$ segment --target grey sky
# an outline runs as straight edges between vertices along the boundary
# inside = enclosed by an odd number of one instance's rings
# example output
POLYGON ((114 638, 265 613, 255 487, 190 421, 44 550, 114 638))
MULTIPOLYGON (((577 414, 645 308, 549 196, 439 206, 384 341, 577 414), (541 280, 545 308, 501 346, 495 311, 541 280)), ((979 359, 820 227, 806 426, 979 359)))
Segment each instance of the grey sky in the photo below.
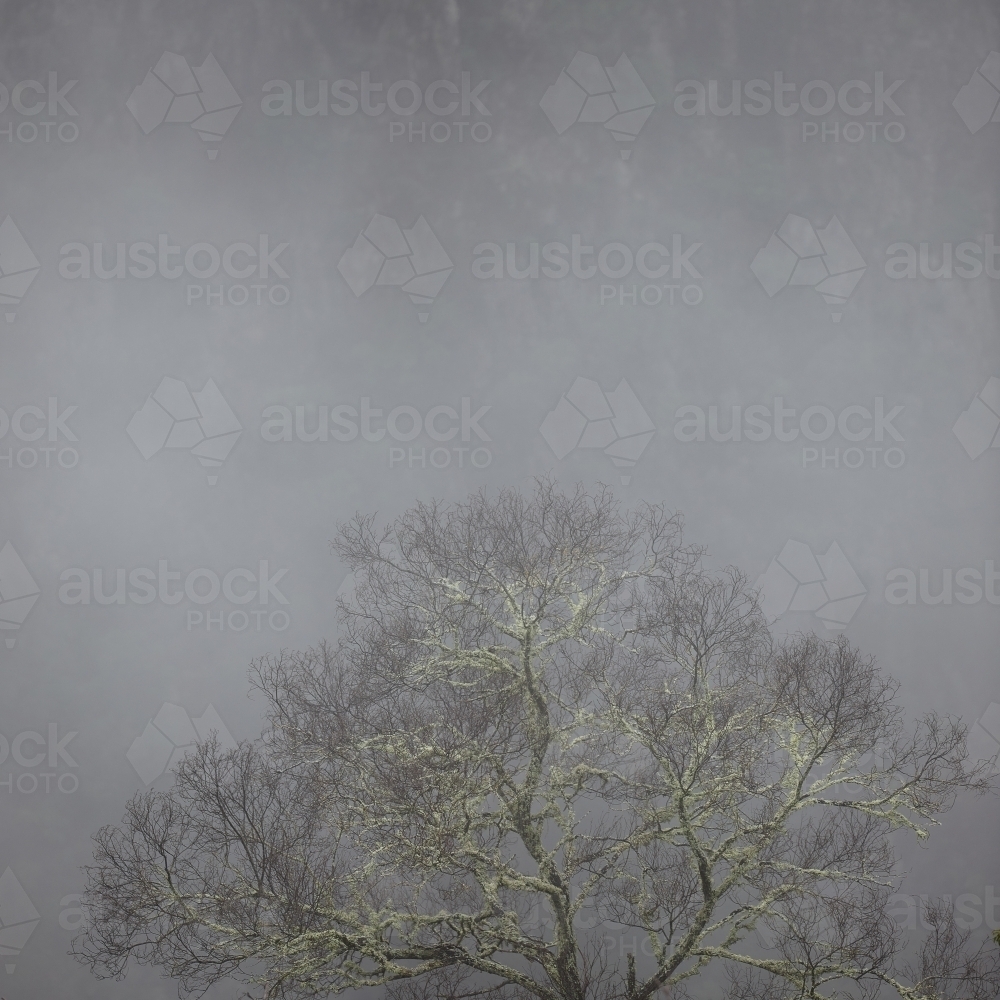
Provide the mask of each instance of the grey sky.
MULTIPOLYGON (((537 0, 272 4, 48 1, 0 11, 0 156, 4 179, 0 218, 9 214, 39 267, 8 303, 3 278, 32 268, 16 240, 0 248, 0 397, 0 536, 15 550, 40 594, 0 654, 0 733, 79 734, 42 764, 0 760, 0 873, 10 866, 40 921, 0 982, 6 998, 173 996, 174 985, 138 969, 123 983, 99 983, 68 957, 67 897, 80 890, 92 831, 119 819, 126 799, 143 784, 125 753, 167 702, 198 718, 211 704, 236 739, 258 735, 261 706, 247 698, 246 669, 252 657, 336 636, 332 602, 346 572, 327 547, 336 525, 359 509, 393 516, 418 498, 453 497, 551 472, 562 482, 609 482, 625 504, 652 499, 685 512, 688 539, 708 545, 711 562, 762 575, 790 539, 823 556, 836 542, 866 595, 846 623, 847 634, 901 681, 905 706, 978 719, 999 696, 1000 587, 929 606, 919 592, 921 569, 934 596, 947 572, 1000 566, 997 526, 1000 448, 972 457, 952 428, 999 369, 997 218, 1000 121, 990 122, 991 75, 1000 101, 1000 20, 992 3, 796 2, 542 3, 537 0), (632 465, 620 465, 554 417, 568 451, 559 459, 540 428, 580 377, 613 394, 624 379, 641 410, 613 411, 616 438, 656 429, 632 465), (567 69, 579 51, 583 69, 602 68, 626 112, 652 98, 652 112, 610 122, 607 100, 578 109, 567 69), (810 264, 788 282, 774 253, 763 262, 780 286, 770 297, 750 265, 790 216, 810 264), (211 439, 229 418, 196 410, 210 379, 243 432, 218 460, 190 423, 171 442, 172 420, 204 418, 200 434, 211 439), (184 384, 196 409, 125 431, 166 377, 184 384), (123 603, 85 602, 74 568, 111 595, 124 568, 123 603), (912 570, 916 604, 887 601, 887 573, 912 570), (682 406, 704 412, 705 440, 679 440, 682 406), (446 280, 404 287, 411 277, 448 270, 424 237, 421 217, 451 263, 446 280), (508 270, 552 265, 544 247, 566 262, 564 277, 511 277, 508 270), (863 269, 846 294, 824 297, 820 279, 863 269), (766 407, 767 440, 748 437, 747 407, 766 407), (853 248, 815 246, 835 216, 853 248), (230 106, 214 62, 242 103, 231 123, 213 110, 230 106), (369 231, 393 250, 355 243, 377 215, 396 222, 369 231), (908 254, 911 245, 914 276, 889 277, 886 266, 908 254), (300 113, 321 104, 321 80, 340 95, 325 114, 300 113), (503 277, 483 265, 489 243, 502 249, 503 277), (742 440, 712 441, 727 429, 738 406, 742 440), (782 115, 772 105, 776 83, 790 84, 782 115), (288 413, 290 441, 264 426, 288 413), (328 440, 304 441, 323 416, 328 440), (741 114, 714 114, 731 103, 735 80, 741 114), (952 252, 951 277, 922 277, 942 266, 952 252), (776 439, 775 397, 788 414, 776 439), (880 431, 877 408, 900 413, 880 431)), ((929 849, 906 851, 912 893, 984 894, 1000 880, 995 844, 998 807, 994 802, 960 803, 929 849)), ((806 597, 775 626, 834 635, 806 597)), ((967 420, 989 442, 989 391, 967 420)), ((11 563, 0 567, 0 598, 18 577, 11 563)), ((608 95, 595 70, 591 96, 608 95)))

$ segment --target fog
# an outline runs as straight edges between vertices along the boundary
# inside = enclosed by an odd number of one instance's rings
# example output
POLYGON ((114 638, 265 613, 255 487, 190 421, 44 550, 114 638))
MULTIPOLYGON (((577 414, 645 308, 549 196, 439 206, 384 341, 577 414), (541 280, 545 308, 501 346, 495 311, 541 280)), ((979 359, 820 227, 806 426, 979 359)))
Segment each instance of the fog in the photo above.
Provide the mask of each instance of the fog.
MULTIPOLYGON (((1000 544, 1000 379, 997 199, 1000 182, 1000 12, 991 2, 743 2, 712 0, 604 4, 525 0, 274 4, 41 0, 0 9, 0 220, 0 443, 0 729, 0 871, 13 873, 0 888, 0 988, 7 999, 172 997, 176 984, 138 967, 122 982, 100 982, 68 955, 94 831, 117 820, 135 790, 170 787, 169 761, 218 719, 234 741, 259 735, 264 716, 245 679, 252 658, 337 637, 333 602, 347 572, 328 547, 338 524, 362 510, 390 519, 421 498, 459 499, 480 488, 530 487, 534 476, 612 486, 624 506, 651 500, 684 513, 687 540, 707 545, 711 566, 737 565, 761 584, 776 630, 846 634, 900 682, 905 710, 964 717, 983 757, 1000 748, 1000 544)), ((923 849, 900 841, 909 894, 973 894, 981 928, 998 928, 997 800, 961 801, 923 849)))

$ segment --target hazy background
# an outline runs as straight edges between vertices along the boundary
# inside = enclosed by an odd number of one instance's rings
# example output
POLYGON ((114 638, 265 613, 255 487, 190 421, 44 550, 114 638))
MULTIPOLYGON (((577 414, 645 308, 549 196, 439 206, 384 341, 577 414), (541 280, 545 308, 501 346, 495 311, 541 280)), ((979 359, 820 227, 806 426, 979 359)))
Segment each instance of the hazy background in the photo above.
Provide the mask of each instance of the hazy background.
MULTIPOLYGON (((99 983, 66 955, 93 831, 120 818, 126 799, 145 785, 125 754, 166 702, 197 718, 212 705, 236 740, 260 733, 261 705, 247 697, 246 669, 253 657, 334 636, 333 600, 346 572, 327 547, 338 523, 360 510, 392 517, 416 500, 514 484, 551 471, 562 482, 610 483, 624 503, 658 501, 685 513, 688 539, 707 544, 712 565, 738 564, 756 579, 791 538, 822 554, 836 541, 867 591, 846 633, 900 681, 906 709, 963 715, 991 753, 989 704, 1000 701, 998 603, 892 605, 885 598, 888 572, 926 569, 930 596, 941 591, 943 571, 999 563, 1000 450, 971 459, 951 428, 999 368, 996 278, 890 279, 884 268, 892 243, 926 244, 930 268, 938 268, 945 243, 994 241, 1000 180, 1000 122, 971 132, 951 102, 1000 43, 998 7, 987 1, 565 3, 528 0, 302 3, 29 2, 0 4, 0 84, 56 79, 75 115, 29 88, 0 117, 0 218, 9 214, 41 266, 8 323, 0 319, 0 408, 77 407, 65 422, 77 441, 0 437, 0 547, 9 540, 41 594, 0 659, 0 872, 9 867, 37 913, 39 923, 0 981, 6 999, 171 997, 175 985, 139 968, 123 983, 99 983), (809 406, 903 409, 894 420, 901 455, 844 468, 845 441, 678 441, 678 408, 718 406, 723 430, 734 406, 767 405, 779 395, 798 418, 809 406), (672 277, 479 279, 472 270, 478 244, 515 244, 517 268, 526 267, 530 243, 571 242, 699 245, 679 283, 696 304, 630 298, 672 277), (156 243, 162 233, 183 253, 196 244, 289 244, 276 259, 289 278, 65 278, 66 244, 101 245, 112 268, 117 244, 156 243), (488 409, 468 442, 455 440, 267 442, 260 433, 266 406, 303 407, 311 431, 320 405, 361 407, 362 396, 385 416, 397 406, 488 409), (749 265, 790 212, 823 229, 836 214, 867 267, 846 304, 831 307, 813 287, 787 287, 768 298, 749 265), (222 467, 206 470, 186 449, 164 449, 145 460, 125 429, 166 375, 198 392, 212 378, 243 429, 222 467), (118 570, 157 569, 162 560, 183 580, 194 570, 285 570, 267 603, 71 603, 59 597, 67 569, 101 570, 109 594, 118 570), (377 213, 408 229, 422 215, 455 266, 432 305, 415 305, 399 287, 374 286, 356 297, 336 265, 377 213), (633 468, 618 468, 598 448, 556 457, 539 428, 579 376, 611 392, 625 379, 657 431, 633 468), (559 135, 538 104, 579 50, 611 68, 625 54, 656 104, 633 142, 619 142, 599 123, 575 122, 559 135), (125 103, 166 51, 199 68, 211 53, 243 103, 221 140, 206 143, 189 124, 164 122, 145 135, 125 103), (800 88, 809 81, 899 84, 881 112, 682 116, 673 105, 681 81, 717 82, 720 102, 729 105, 732 82, 776 77, 800 88), (321 81, 363 80, 384 85, 399 81, 489 84, 454 114, 264 114, 265 84, 301 81, 306 108, 315 106, 321 81), (205 304, 204 288, 265 284, 261 305, 205 304), (19 735, 54 727, 68 755, 36 762, 30 736, 4 756, 19 735), (827 466, 804 460, 803 446, 828 449, 827 466), (269 288, 286 286, 288 304, 270 304, 269 288), (844 138, 850 121, 863 123, 861 141, 844 138)), ((927 848, 904 847, 908 892, 989 895, 1000 882, 996 801, 961 802, 927 848)), ((775 627, 833 634, 813 613, 788 611, 775 627)), ((24 267, 14 246, 0 244, 0 272, 24 267)), ((34 919, 11 895, 0 923, 34 919)), ((8 598, 19 574, 0 567, 0 597, 8 598)), ((22 432, 43 426, 27 410, 22 432)))

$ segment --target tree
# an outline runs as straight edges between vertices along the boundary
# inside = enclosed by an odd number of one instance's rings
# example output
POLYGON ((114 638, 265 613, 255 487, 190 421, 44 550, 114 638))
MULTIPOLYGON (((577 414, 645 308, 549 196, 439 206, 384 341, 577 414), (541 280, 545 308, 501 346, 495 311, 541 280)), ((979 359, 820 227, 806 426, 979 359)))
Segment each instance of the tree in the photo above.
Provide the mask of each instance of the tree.
POLYGON ((967 764, 963 726, 930 714, 908 730, 895 700, 898 687, 844 639, 772 638, 745 577, 732 567, 714 576, 704 568, 701 549, 683 543, 680 519, 653 505, 623 513, 608 490, 564 492, 542 480, 530 497, 511 490, 454 504, 420 503, 385 529, 363 515, 341 528, 334 547, 356 575, 356 593, 340 600, 340 641, 258 660, 250 676, 269 704, 269 728, 261 739, 225 753, 211 740, 179 764, 172 789, 136 795, 121 825, 99 831, 85 899, 89 922, 74 950, 101 975, 122 975, 130 959, 157 965, 192 990, 234 975, 265 997, 319 996, 381 985, 393 997, 570 1000, 679 996, 693 977, 727 975, 732 998, 878 996, 885 989, 909 1000, 997 996, 1000 962, 984 948, 973 950, 942 908, 931 912, 932 933, 909 968, 900 963, 905 947, 885 905, 899 878, 889 836, 898 829, 923 837, 961 790, 986 791, 988 766, 967 764), (601 934, 609 926, 636 934, 639 954, 615 954, 601 934))

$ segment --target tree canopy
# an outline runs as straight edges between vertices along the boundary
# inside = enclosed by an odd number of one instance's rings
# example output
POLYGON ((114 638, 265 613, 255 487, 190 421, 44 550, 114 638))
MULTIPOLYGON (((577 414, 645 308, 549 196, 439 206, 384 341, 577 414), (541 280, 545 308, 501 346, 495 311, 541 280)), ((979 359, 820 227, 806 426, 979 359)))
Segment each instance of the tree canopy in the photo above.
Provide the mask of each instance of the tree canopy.
POLYGON ((123 975, 130 960, 154 964, 192 991, 233 976, 257 996, 298 998, 380 986, 391 997, 568 1000, 638 1000, 693 990, 702 975, 735 1000, 895 995, 910 1000, 997 996, 1000 961, 957 929, 945 907, 930 910, 931 934, 910 957, 885 904, 900 880, 890 836, 899 829, 923 838, 960 791, 986 792, 990 768, 968 762, 962 724, 931 714, 908 726, 897 703, 897 685, 845 639, 774 638, 741 571, 708 572, 701 549, 683 542, 680 518, 653 504, 624 512, 608 489, 564 491, 543 480, 529 496, 512 489, 455 503, 419 503, 388 526, 362 514, 341 528, 333 546, 355 574, 356 590, 340 599, 338 640, 304 651, 283 651, 254 663, 250 680, 267 699, 269 727, 260 739, 226 752, 210 740, 181 762, 170 790, 136 794, 121 824, 99 831, 85 899, 89 921, 74 950, 101 975, 123 975), (607 947, 605 928, 628 929, 643 946, 625 955, 607 947))

